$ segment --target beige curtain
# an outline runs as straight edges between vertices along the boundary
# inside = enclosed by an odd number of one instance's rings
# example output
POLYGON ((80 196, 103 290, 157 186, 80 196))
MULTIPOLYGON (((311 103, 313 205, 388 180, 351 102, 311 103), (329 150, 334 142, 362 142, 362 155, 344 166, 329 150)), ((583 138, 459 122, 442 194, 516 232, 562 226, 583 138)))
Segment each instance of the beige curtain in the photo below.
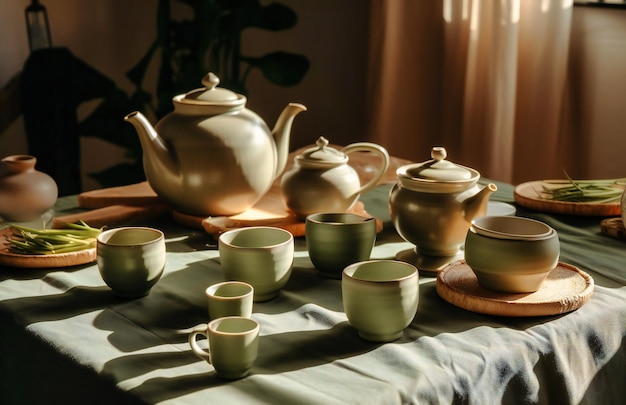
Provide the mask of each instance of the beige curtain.
POLYGON ((429 160, 432 146, 445 146, 450 160, 476 168, 483 176, 511 183, 562 176, 565 168, 565 155, 574 153, 568 129, 566 86, 569 37, 572 14, 572 0, 372 0, 368 95, 368 125, 370 139, 387 147, 392 155, 416 161, 429 160))

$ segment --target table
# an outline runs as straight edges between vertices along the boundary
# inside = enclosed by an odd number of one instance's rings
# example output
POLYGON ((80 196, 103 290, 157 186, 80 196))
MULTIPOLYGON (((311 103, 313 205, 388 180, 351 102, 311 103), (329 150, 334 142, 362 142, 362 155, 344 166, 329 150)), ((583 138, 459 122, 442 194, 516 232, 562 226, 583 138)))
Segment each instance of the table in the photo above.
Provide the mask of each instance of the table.
MULTIPOLYGON (((348 323, 342 309, 340 281, 319 277, 308 258, 304 238, 296 239, 296 256, 291 279, 275 300, 255 304, 253 317, 261 324, 259 356, 250 376, 232 383, 216 377, 210 366, 193 355, 187 343, 187 329, 208 320, 204 291, 208 285, 223 280, 214 239, 205 233, 178 225, 166 217, 140 223, 164 229, 167 239, 168 260, 165 273, 149 295, 139 300, 125 300, 115 297, 104 284, 94 264, 58 269, 0 269, 0 404, 44 403, 210 403, 335 404, 463 403, 478 404, 503 403, 620 403, 625 395, 626 347, 626 243, 600 233, 599 218, 570 217, 527 211, 518 206, 518 215, 540 219, 558 230, 562 247, 561 261, 580 267, 595 279, 595 291, 589 302, 574 312, 556 316, 513 318, 477 314, 451 305, 437 296, 434 276, 420 274, 420 302, 416 318, 398 341, 384 344, 365 342, 348 323)), ((397 235, 390 222, 387 207, 389 185, 382 185, 362 197, 367 210, 385 223, 371 257, 389 259, 411 246, 397 235)), ((499 189, 491 200, 512 202, 513 186, 498 183, 499 189)), ((60 198, 57 211, 68 212, 76 206, 75 197, 60 198)))

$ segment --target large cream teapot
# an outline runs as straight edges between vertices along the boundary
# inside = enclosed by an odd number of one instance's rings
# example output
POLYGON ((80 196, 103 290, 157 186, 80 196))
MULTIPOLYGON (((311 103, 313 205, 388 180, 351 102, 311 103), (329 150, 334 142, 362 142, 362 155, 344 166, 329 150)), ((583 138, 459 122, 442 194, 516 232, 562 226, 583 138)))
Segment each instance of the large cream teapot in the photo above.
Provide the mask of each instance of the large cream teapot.
POLYGON ((293 119, 298 113, 307 110, 302 104, 291 103, 283 110, 272 131, 256 113, 246 108, 246 97, 223 88, 218 88, 219 78, 210 72, 202 81, 204 87, 173 97, 174 111, 161 119, 153 128, 145 116, 138 112, 130 113, 124 118, 137 129, 143 151, 143 162, 146 178, 155 192, 175 209, 185 214, 201 216, 226 216, 238 214, 251 207, 267 193, 275 179, 282 173, 288 158, 290 133, 293 119))
POLYGON ((419 269, 430 271, 438 271, 450 262, 462 257, 461 249, 472 219, 486 214, 489 197, 497 188, 492 182, 485 187, 477 185, 480 175, 478 171, 446 160, 446 150, 441 147, 434 147, 431 152, 432 160, 403 166, 396 170, 399 181, 391 188, 389 204, 391 218, 394 226, 402 238, 415 245, 415 248, 398 254, 397 258, 417 265, 419 269))

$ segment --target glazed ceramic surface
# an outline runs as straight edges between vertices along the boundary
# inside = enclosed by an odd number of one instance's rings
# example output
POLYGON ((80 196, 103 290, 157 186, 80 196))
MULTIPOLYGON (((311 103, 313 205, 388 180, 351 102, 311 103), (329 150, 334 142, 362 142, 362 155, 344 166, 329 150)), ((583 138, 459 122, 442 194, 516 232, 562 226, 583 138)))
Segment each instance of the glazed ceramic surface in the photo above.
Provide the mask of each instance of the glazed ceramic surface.
POLYGON ((211 364, 212 364, 218 376, 227 379, 238 379, 246 376, 256 360, 258 353, 259 324, 252 319, 240 317, 224 317, 212 321, 207 325, 198 325, 190 334, 188 340, 190 346, 195 355, 211 364), (208 350, 202 349, 198 344, 196 339, 198 335, 204 335, 208 340, 208 350))
POLYGON ((401 336, 404 330, 413 320, 417 311, 419 300, 418 270, 410 264, 392 260, 373 260, 352 264, 344 269, 342 280, 342 297, 344 310, 349 321, 355 328, 364 340, 384 342, 396 340, 401 336))
POLYGON ((302 105, 293 103, 284 108, 272 131, 256 113, 245 107, 246 97, 218 87, 219 80, 212 72, 202 80, 205 87, 174 97, 174 111, 163 118, 153 127, 141 113, 135 111, 125 117, 136 128, 142 145, 144 168, 147 180, 156 193, 180 212, 191 215, 204 216, 228 216, 238 214, 253 206, 270 188, 275 179, 282 173, 288 157, 290 133, 293 119, 300 112, 307 109, 302 105))
POLYGON ((366 218, 355 214, 345 213, 321 213, 309 215, 306 219, 305 235, 309 256, 316 269, 324 276, 341 280, 343 270, 347 265, 361 261, 369 260, 376 238, 376 218, 366 218))
POLYGON ((58 195, 57 183, 48 175, 35 169, 36 157, 28 155, 13 155, 2 158, 0 170, 0 218, 10 222, 17 222, 21 223, 40 220, 44 214, 50 210, 56 202, 58 195))
POLYGON ((281 288, 286 284, 290 277, 292 269, 294 256, 294 242, 293 235, 289 232, 279 228, 258 226, 231 230, 220 235, 218 246, 223 273, 226 280, 244 281, 254 287, 254 301, 267 301, 277 296, 281 288))
POLYGON ((351 144, 340 150, 328 146, 328 140, 321 136, 317 141, 316 146, 307 149, 295 158, 293 167, 284 174, 281 180, 281 189, 286 206, 300 218, 304 219, 308 215, 321 212, 339 212, 349 210, 362 194, 373 188, 385 173, 389 165, 389 155, 385 148, 376 144, 364 142, 351 144), (356 170, 349 165, 349 154, 357 152, 369 152, 379 157, 379 164, 373 177, 362 185, 356 170))
POLYGON ((557 232, 546 224, 539 221, 520 217, 502 216, 500 217, 483 217, 475 219, 467 234, 465 245, 465 260, 475 274, 479 282, 483 287, 497 291, 515 293, 527 293, 537 291, 549 273, 557 266, 560 254, 560 245, 557 232))
POLYGON ((445 161, 446 153, 444 148, 433 148, 431 155, 433 159, 429 161, 400 167, 396 173, 399 179, 390 192, 390 214, 395 228, 405 240, 416 245, 416 252, 423 255, 434 256, 453 256, 459 252, 472 219, 486 214, 489 195, 497 189, 494 183, 482 188, 477 185, 480 175, 476 170, 445 161))
POLYGON ((101 233, 97 240, 97 264, 100 274, 107 285, 118 295, 129 298, 141 297, 147 295, 160 278, 164 270, 166 261, 166 251, 164 235, 160 230, 141 227, 124 227, 107 230, 101 233))
POLYGON ((237 281, 228 281, 209 286, 205 291, 207 300, 209 319, 213 320, 219 318, 229 316, 239 316, 249 318, 251 317, 253 308, 253 297, 254 289, 250 284, 237 281))

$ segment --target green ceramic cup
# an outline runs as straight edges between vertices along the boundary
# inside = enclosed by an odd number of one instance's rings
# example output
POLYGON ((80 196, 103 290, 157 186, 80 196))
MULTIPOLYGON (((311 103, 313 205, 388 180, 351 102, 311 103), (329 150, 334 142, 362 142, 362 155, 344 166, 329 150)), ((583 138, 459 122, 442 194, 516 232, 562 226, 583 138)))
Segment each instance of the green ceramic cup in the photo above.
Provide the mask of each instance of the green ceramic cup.
POLYGON ((308 253, 313 264, 320 274, 326 277, 337 279, 341 279, 343 269, 350 264, 362 261, 369 260, 376 238, 376 218, 367 218, 359 215, 347 213, 318 213, 307 216, 305 226, 305 235, 308 253))
POLYGON ((344 269, 342 279, 342 297, 344 309, 349 322, 363 339, 370 341, 383 342, 392 341, 400 338, 404 330, 413 320, 417 311, 419 300, 419 288, 418 271, 412 264, 393 260, 372 260, 352 264, 344 269))
POLYGON ((280 228, 272 227, 257 226, 237 229, 220 234, 218 246, 222 270, 226 281, 234 280, 249 283, 254 289, 254 302, 266 301, 276 297, 290 278, 294 257, 294 241, 293 236, 290 232, 280 228))
POLYGON ((238 316, 250 318, 252 314, 253 304, 253 297, 254 289, 250 284, 238 281, 226 281, 209 286, 205 291, 207 299, 209 319, 213 320, 218 318, 230 316, 238 316))
POLYGON ((510 293, 530 293, 538 290, 547 276, 558 264, 560 253, 560 246, 557 232, 548 225, 542 222, 528 218, 509 216, 487 216, 474 219, 466 237, 465 246, 465 261, 475 274, 480 285, 491 290, 510 293))
POLYGON ((243 378, 248 374, 257 357, 258 351, 259 324, 254 320, 242 317, 223 317, 211 321, 208 325, 204 324, 196 326, 190 334, 188 340, 190 346, 195 355, 213 365, 216 373, 219 377, 231 380, 243 378), (196 339, 198 335, 204 335, 208 340, 208 350, 201 349, 196 339))
POLYGON ((99 234, 97 240, 97 266, 104 281, 117 295, 127 298, 136 298, 145 296, 160 278, 164 270, 166 262, 166 251, 164 233, 157 229, 144 227, 124 227, 107 230, 99 234))

